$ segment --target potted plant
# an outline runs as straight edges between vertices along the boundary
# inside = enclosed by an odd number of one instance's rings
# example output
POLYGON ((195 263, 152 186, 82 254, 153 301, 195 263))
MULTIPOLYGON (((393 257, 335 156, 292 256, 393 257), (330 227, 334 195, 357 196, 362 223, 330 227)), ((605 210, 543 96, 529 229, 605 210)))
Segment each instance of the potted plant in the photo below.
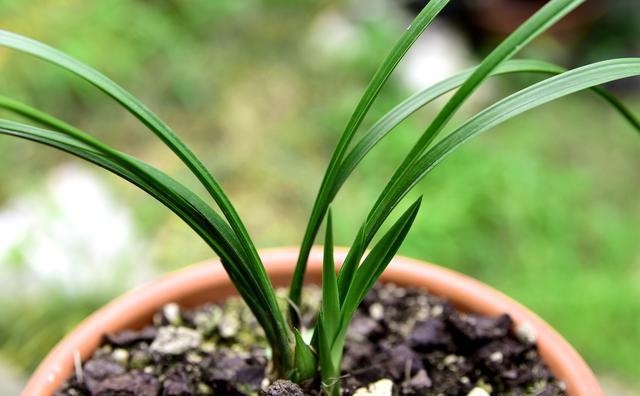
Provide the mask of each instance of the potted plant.
POLYGON ((436 392, 477 396, 497 392, 508 394, 564 394, 563 381, 568 395, 602 394, 592 374, 572 348, 535 315, 488 287, 451 271, 395 256, 417 215, 421 199, 411 203, 381 236, 379 231, 415 184, 470 138, 530 109, 580 90, 592 89, 640 130, 640 122, 619 100, 597 85, 640 74, 640 58, 612 59, 569 70, 541 61, 511 59, 520 49, 583 2, 579 0, 552 0, 522 24, 474 68, 435 84, 400 103, 355 141, 357 130, 385 82, 416 39, 447 4, 447 0, 432 0, 426 5, 380 65, 349 120, 326 170, 299 250, 257 251, 244 225, 218 182, 188 147, 163 121, 131 94, 99 72, 42 43, 10 32, 0 31, 0 45, 32 55, 59 66, 93 84, 135 116, 186 164, 216 203, 221 215, 191 190, 151 165, 117 150, 57 118, 9 98, 0 97, 0 106, 44 127, 0 119, 0 133, 35 141, 67 152, 115 173, 150 194, 186 222, 219 255, 219 265, 206 264, 189 268, 122 297, 96 313, 61 342, 43 362, 27 385, 24 395, 136 394, 140 395, 235 394, 243 393, 339 395, 342 390, 359 394, 427 394, 436 392), (454 89, 454 93, 426 129, 384 188, 348 249, 334 251, 330 206, 341 186, 368 152, 404 119, 429 102, 454 89), (540 73, 552 76, 521 90, 479 112, 438 142, 434 141, 467 98, 490 76, 509 73, 540 73), (311 319, 302 294, 304 281, 321 285, 319 306, 311 319), (231 302, 184 311, 198 304, 221 301, 236 292, 246 304, 246 310, 231 302), (313 244, 324 222, 324 248, 313 250, 313 244), (274 286, 289 286, 288 298, 278 298, 274 286), (224 327, 220 322, 232 305, 234 315, 224 327), (451 301, 426 295, 424 288, 451 301), (389 284, 377 286, 378 279, 389 284))

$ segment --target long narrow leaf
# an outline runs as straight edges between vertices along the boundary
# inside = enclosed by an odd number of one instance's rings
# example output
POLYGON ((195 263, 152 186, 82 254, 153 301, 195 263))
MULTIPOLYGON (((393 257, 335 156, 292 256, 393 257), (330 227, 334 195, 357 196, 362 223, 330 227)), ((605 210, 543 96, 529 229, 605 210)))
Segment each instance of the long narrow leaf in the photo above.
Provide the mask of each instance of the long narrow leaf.
MULTIPOLYGON (((460 73, 441 81, 410 97, 392 109, 376 122, 353 147, 344 159, 339 168, 338 174, 333 185, 332 200, 343 184, 355 168, 371 149, 394 129, 398 125, 417 110, 448 92, 460 86, 472 73, 474 68, 460 73)), ((557 75, 567 70, 565 68, 543 61, 522 59, 508 61, 501 65, 492 72, 490 76, 518 73, 536 73, 557 75)), ((607 102, 640 133, 640 121, 621 101, 608 91, 599 87, 591 88, 607 102)))
POLYGON ((366 230, 364 223, 359 229, 356 237, 349 250, 348 255, 340 269, 338 279, 337 277, 339 299, 341 304, 344 302, 350 283, 344 282, 343 279, 352 279, 360 263, 360 259, 356 260, 352 258, 355 257, 362 258, 366 250, 367 242, 365 239, 366 230))
MULTIPOLYGON (((20 102, 4 97, 0 97, 0 107, 10 110, 30 119, 51 127, 72 137, 104 154, 112 157, 137 174, 139 178, 144 179, 148 184, 157 186, 167 192, 171 192, 171 188, 167 190, 163 183, 168 177, 157 169, 151 174, 145 171, 149 166, 108 146, 84 132, 46 113, 40 111, 20 102)), ((236 260, 240 266, 250 260, 238 239, 226 223, 203 201, 185 187, 180 185, 182 193, 191 199, 190 204, 197 206, 209 216, 210 220, 223 232, 228 242, 233 243, 236 250, 243 259, 236 260)), ((275 301, 275 296, 270 285, 265 283, 251 268, 240 268, 246 278, 250 279, 254 285, 254 289, 262 297, 265 304, 270 304, 270 301, 275 301)), ((171 180, 174 186, 178 184, 175 180, 171 180)))
POLYGON ((392 49, 374 75, 353 113, 335 149, 321 184, 301 245, 299 255, 291 284, 289 297, 296 305, 300 304, 302 285, 307 262, 310 251, 327 209, 330 201, 331 187, 338 166, 341 162, 349 145, 363 120, 383 86, 397 65, 412 45, 446 5, 450 0, 431 0, 417 16, 392 49))
POLYGON ((384 220, 398 203, 411 189, 417 183, 440 162, 472 137, 514 117, 524 112, 570 94, 612 81, 640 75, 640 58, 625 58, 603 61, 578 68, 547 79, 513 94, 482 111, 454 131, 417 160, 413 166, 401 177, 389 194, 381 197, 380 204, 373 209, 366 227, 370 231, 380 227, 384 220))
POLYGON ((440 111, 398 168, 388 185, 391 186, 397 177, 423 152, 462 105, 471 95, 491 74, 499 65, 513 56, 521 49, 585 0, 551 0, 512 33, 487 56, 482 61, 440 111))
POLYGON ((375 283, 394 256, 403 242, 415 219, 421 205, 422 197, 420 197, 411 205, 374 247, 357 270, 352 282, 349 286, 345 300, 341 308, 342 322, 348 323, 351 317, 368 292, 375 283))
MULTIPOLYGON (((436 116, 392 176, 370 212, 369 217, 377 207, 381 205, 381 200, 397 187, 398 180, 426 149, 462 105, 490 74, 494 69, 514 55, 527 44, 584 1, 585 0, 551 0, 537 12, 521 25, 483 60, 436 116)), ((365 236, 366 245, 371 241, 381 224, 380 220, 374 222, 368 221, 365 236)), ((352 261, 358 262, 360 258, 350 251, 345 260, 347 267, 352 266, 352 261)), ((352 281, 343 274, 339 274, 339 289, 344 291, 345 285, 352 281)))
MULTIPOLYGON (((243 259, 237 249, 237 241, 234 241, 235 236, 224 221, 208 206, 186 188, 160 171, 132 157, 121 154, 137 165, 137 170, 144 173, 149 177, 143 178, 121 164, 100 153, 75 137, 6 120, 0 120, 0 134, 10 135, 42 143, 62 150, 100 166, 124 178, 148 193, 169 208, 191 227, 220 256, 221 261, 240 293, 247 301, 271 342, 287 346, 288 340, 280 334, 274 326, 276 319, 270 309, 265 309, 267 305, 263 293, 255 293, 259 288, 255 281, 241 266, 243 259), (148 179, 154 179, 156 183, 149 183, 148 179)), ((61 121, 50 118, 60 125, 64 125, 61 121)), ((31 115, 37 114, 30 111, 31 115)))
MULTIPOLYGON (((185 221, 193 229, 201 235, 206 242, 227 261, 238 260, 237 253, 230 244, 226 244, 225 238, 215 238, 217 227, 212 230, 207 228, 208 218, 198 210, 197 205, 193 205, 187 200, 182 200, 170 194, 165 190, 161 191, 152 186, 132 172, 123 167, 119 164, 73 138, 61 134, 57 132, 49 131, 5 120, 0 120, 0 134, 13 136, 41 143, 56 148, 93 163, 119 176, 144 190, 165 205, 185 221)), ((147 171, 162 177, 160 172, 147 165, 147 171)), ((179 189, 179 184, 173 184, 167 179, 165 184, 171 188, 179 189)), ((220 236, 227 232, 219 232, 220 236)))
MULTIPOLYGON (((120 152, 91 137, 86 133, 59 119, 16 100, 0 95, 0 107, 20 115, 38 123, 62 132, 66 135, 80 139, 77 144, 87 145, 90 138, 91 146, 100 151, 113 154, 117 157, 126 158, 128 162, 135 163, 137 167, 142 170, 153 174, 156 179, 160 179, 162 184, 169 184, 173 190, 177 190, 182 197, 195 207, 213 223, 222 234, 227 242, 234 242, 235 248, 239 248, 237 238, 226 222, 206 203, 190 190, 158 169, 137 159, 120 152)), ((75 141, 72 138, 69 142, 75 141)), ((14 126, 18 126, 17 122, 14 126)))
MULTIPOLYGON (((77 60, 47 45, 32 39, 0 29, 0 45, 26 53, 56 65, 80 77, 100 89, 119 103, 145 125, 169 147, 187 166, 203 185, 215 201, 237 236, 245 253, 250 258, 245 263, 255 275, 260 278, 260 282, 266 287, 273 288, 253 243, 245 227, 232 204, 217 181, 204 165, 186 145, 161 119, 134 96, 117 84, 101 73, 77 60)), ((268 303, 275 312, 277 308, 277 302, 274 297, 268 303)), ((288 355, 286 365, 290 366, 292 358, 288 355)), ((282 331, 286 331, 286 326, 280 325, 282 331)))
POLYGON ((299 383, 300 382, 313 378, 317 370, 317 358, 309 346, 304 341, 298 329, 294 329, 293 331, 295 338, 295 356, 294 363, 296 372, 295 381, 299 383))
POLYGON ((330 338, 333 338, 338 325, 340 307, 335 269, 334 261, 333 236, 332 230, 333 226, 331 211, 330 209, 327 215, 325 240, 324 247, 323 267, 322 288, 322 319, 324 323, 324 328, 330 338))
POLYGON ((335 361, 332 360, 331 345, 328 335, 324 328, 322 321, 319 321, 317 328, 319 350, 318 351, 322 388, 325 393, 330 396, 339 396, 340 392, 339 380, 340 370, 340 366, 335 364, 335 361))
MULTIPOLYGON (((129 168, 138 173, 138 177, 145 179, 148 184, 165 187, 163 181, 170 181, 174 188, 178 187, 183 197, 187 197, 190 204, 198 207, 201 212, 206 214, 208 218, 222 233, 228 243, 232 243, 235 250, 239 253, 241 258, 235 259, 235 279, 241 276, 247 279, 252 285, 249 289, 253 294, 257 293, 262 300, 262 305, 270 306, 271 318, 273 322, 270 327, 278 325, 280 334, 280 343, 284 345, 288 344, 284 339, 288 333, 288 329, 277 305, 270 281, 265 281, 259 271, 255 271, 255 265, 247 267, 246 263, 251 263, 251 257, 246 255, 246 251, 237 237, 225 222, 203 201, 188 189, 154 168, 151 176, 144 171, 151 167, 108 146, 82 131, 46 113, 40 111, 20 102, 0 96, 0 107, 7 109, 35 121, 53 128, 73 137, 103 153, 113 157, 129 168)), ((259 262, 257 266, 263 267, 259 262)))
POLYGON ((341 360, 348 326, 355 311, 366 295, 395 255, 403 242, 413 223, 419 210, 422 196, 412 204, 375 245, 363 262, 358 268, 352 282, 348 288, 344 302, 341 307, 339 328, 331 344, 332 361, 339 364, 341 360))

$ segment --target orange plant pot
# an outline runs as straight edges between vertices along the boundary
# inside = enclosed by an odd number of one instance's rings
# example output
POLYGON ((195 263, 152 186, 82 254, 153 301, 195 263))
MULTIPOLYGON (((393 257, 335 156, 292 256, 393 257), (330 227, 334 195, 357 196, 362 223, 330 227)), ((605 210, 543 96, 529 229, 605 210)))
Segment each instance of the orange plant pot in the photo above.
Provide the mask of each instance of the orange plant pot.
MULTIPOLYGON (((105 333, 138 328, 150 323, 153 315, 169 302, 174 302, 186 307, 192 307, 209 302, 219 302, 237 293, 218 261, 210 261, 188 267, 125 294, 94 313, 63 339, 46 357, 29 380, 21 396, 49 396, 74 372, 74 355, 79 354, 82 359, 89 358, 100 345, 105 333)), ((462 310, 493 316, 503 313, 510 314, 517 326, 527 323, 535 331, 540 354, 556 377, 565 382, 569 396, 604 396, 593 373, 569 343, 539 317, 508 297, 480 282, 450 270, 420 261, 402 257, 395 257, 380 279, 384 282, 391 282, 404 286, 418 286, 447 299, 462 310)), ((288 286, 297 256, 297 248, 261 250, 261 255, 274 286, 288 286)), ((305 282, 319 284, 321 280, 322 266, 322 251, 316 247, 310 257, 305 282)), ((336 249, 336 264, 340 266, 346 254, 346 249, 336 249)))

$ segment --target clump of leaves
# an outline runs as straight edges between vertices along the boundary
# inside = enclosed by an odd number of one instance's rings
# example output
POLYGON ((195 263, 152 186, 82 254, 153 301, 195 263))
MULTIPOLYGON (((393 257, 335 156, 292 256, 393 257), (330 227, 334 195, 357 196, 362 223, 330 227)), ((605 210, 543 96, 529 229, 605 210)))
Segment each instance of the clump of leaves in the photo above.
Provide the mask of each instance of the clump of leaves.
POLYGON ((580 4, 584 0, 552 0, 520 26, 475 67, 444 80, 417 93, 396 106, 353 142, 362 122, 386 81, 411 46, 447 4, 448 0, 431 0, 402 35, 375 73, 340 137, 320 186, 302 242, 290 289, 290 315, 280 310, 271 282, 245 226, 219 183, 198 158, 167 124, 131 94, 102 74, 66 54, 37 41, 10 32, 0 31, 0 45, 35 56, 58 66, 84 79, 108 95, 136 117, 174 152, 198 179, 215 202, 219 212, 192 191, 157 168, 113 148, 57 118, 9 98, 0 97, 0 106, 30 120, 40 127, 0 118, 0 133, 35 141, 64 151, 93 163, 131 182, 162 203, 187 223, 218 255, 231 280, 260 323, 273 350, 274 376, 288 378, 299 382, 318 377, 326 394, 338 395, 340 391, 340 367, 347 328, 356 309, 397 252, 417 215, 421 200, 414 201, 373 246, 373 241, 387 219, 412 188, 439 163, 473 137, 528 110, 581 90, 590 89, 614 107, 636 130, 640 130, 640 121, 615 97, 598 86, 611 81, 640 75, 640 58, 611 59, 570 70, 539 60, 512 59, 523 47, 580 4), (343 184, 367 153, 402 121, 420 108, 448 92, 456 91, 429 124, 388 182, 357 232, 346 258, 337 275, 334 268, 331 204, 343 184), (510 73, 538 73, 552 76, 510 95, 471 117, 438 142, 433 143, 455 113, 479 86, 490 77, 510 73), (304 275, 311 248, 323 223, 325 231, 322 291, 323 299, 310 343, 303 339, 295 308, 300 302, 304 275))

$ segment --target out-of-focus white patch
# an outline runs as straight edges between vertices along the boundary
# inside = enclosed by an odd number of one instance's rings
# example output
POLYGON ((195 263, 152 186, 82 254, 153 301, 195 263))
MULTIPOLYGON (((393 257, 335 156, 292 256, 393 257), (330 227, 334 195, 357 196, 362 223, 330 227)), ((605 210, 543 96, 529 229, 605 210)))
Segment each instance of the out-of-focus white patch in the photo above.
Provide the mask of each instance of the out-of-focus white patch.
POLYGON ((23 389, 25 384, 25 380, 20 372, 9 364, 9 362, 0 359, 0 395, 15 395, 20 394, 21 390, 23 389))
POLYGON ((416 42, 407 54, 399 66, 400 75, 405 85, 412 90, 423 89, 464 69, 471 65, 471 57, 469 49, 460 34, 453 28, 445 23, 435 21, 416 42))
MULTIPOLYGON (((346 59, 357 57, 364 49, 367 32, 361 29, 361 22, 395 18, 401 20, 408 29, 411 23, 411 16, 395 5, 386 1, 370 0, 353 0, 349 9, 330 8, 319 14, 309 28, 308 37, 309 46, 316 61, 320 62, 323 58, 346 59)), ((476 63, 469 46, 461 34, 452 26, 441 20, 435 20, 416 41, 400 63, 392 78, 397 78, 412 92, 426 88, 467 68, 471 67, 476 63)), ((484 90, 472 96, 472 100, 482 99, 485 95, 484 90)), ((380 62, 388 54, 380 53, 380 62)), ((389 52, 393 45, 389 45, 389 52)))
POLYGON ((308 40, 311 47, 314 51, 319 51, 321 55, 333 57, 349 57, 351 52, 356 51, 359 45, 360 41, 359 33, 357 27, 343 14, 334 9, 330 9, 317 16, 309 29, 308 40))
POLYGON ((152 273, 151 267, 143 254, 145 242, 135 235, 133 222, 127 209, 113 198, 105 187, 90 171, 75 165, 65 165, 51 172, 42 190, 17 197, 0 210, 0 271, 4 272, 0 279, 1 293, 20 287, 22 292, 35 292, 44 287, 59 287, 68 294, 79 294, 97 292, 120 291, 149 278, 152 273), (16 279, 23 279, 17 285, 16 279))

